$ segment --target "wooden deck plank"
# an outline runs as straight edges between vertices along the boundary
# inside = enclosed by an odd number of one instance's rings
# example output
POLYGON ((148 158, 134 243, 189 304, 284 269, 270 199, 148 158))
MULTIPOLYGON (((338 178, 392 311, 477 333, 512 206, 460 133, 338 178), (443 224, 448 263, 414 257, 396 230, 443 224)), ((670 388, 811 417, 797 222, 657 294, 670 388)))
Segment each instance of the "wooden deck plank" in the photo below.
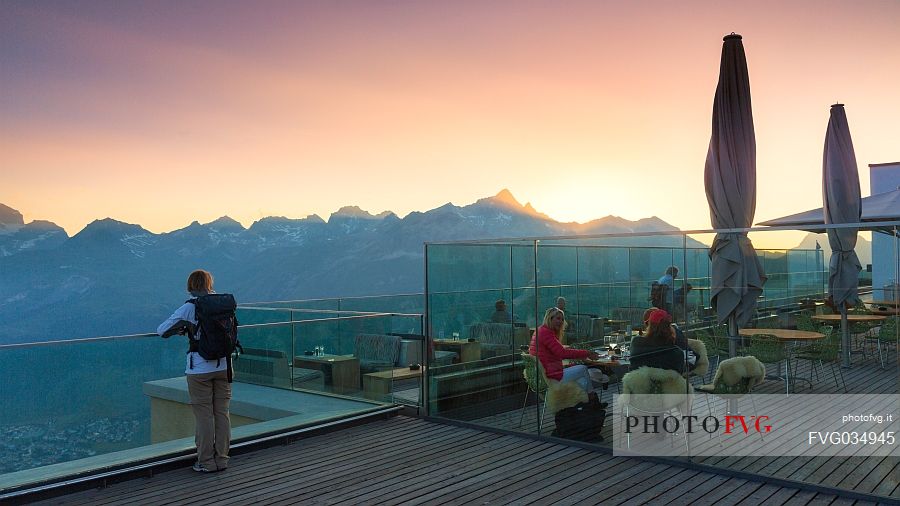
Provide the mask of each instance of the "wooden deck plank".
MULTIPOLYGON (((281 497, 289 497, 294 501, 316 496, 322 492, 331 490, 335 487, 354 489, 367 480, 375 478, 380 481, 381 477, 377 471, 387 466, 409 466, 408 457, 413 450, 408 443, 403 443, 385 453, 374 452, 366 458, 304 473, 302 493, 298 494, 295 490, 298 484, 297 480, 285 480, 277 476, 272 480, 265 480, 274 484, 264 489, 260 488, 255 495, 264 495, 268 498, 277 499, 281 497)), ((459 435, 435 442, 428 450, 414 453, 418 459, 427 459, 448 451, 458 451, 470 446, 478 447, 489 442, 490 438, 482 435, 474 434, 470 435, 459 435)), ((251 499, 248 495, 241 500, 251 499)), ((229 504, 227 500, 220 504, 229 504)))
MULTIPOLYGON (((148 481, 148 485, 141 490, 135 490, 127 493, 127 497, 139 501, 141 496, 151 495, 159 493, 160 488, 165 488, 167 497, 177 497, 179 492, 193 489, 197 480, 201 478, 206 479, 223 476, 219 474, 211 475, 199 475, 188 468, 175 479, 166 484, 148 481)), ((289 461, 297 459, 296 453, 290 450, 285 446, 270 449, 272 457, 267 468, 246 468, 239 466, 234 466, 225 473, 238 475, 232 478, 236 486, 258 479, 260 474, 267 473, 274 469, 285 467, 292 468, 289 461)), ((335 432, 332 437, 321 439, 309 447, 307 453, 312 455, 314 459, 320 459, 325 462, 330 458, 352 458, 352 455, 361 451, 360 446, 345 445, 341 447, 342 441, 335 432)), ((385 432, 381 433, 381 437, 373 440, 383 444, 389 444, 394 438, 413 437, 426 433, 426 428, 407 424, 403 424, 396 427, 388 425, 383 425, 385 432)), ((92 504, 105 504, 105 500, 93 501, 92 504)), ((367 439, 363 438, 360 444, 366 444, 367 439)), ((355 428, 350 428, 349 432, 353 433, 355 428)), ((234 459, 241 460, 240 455, 234 459)))
POLYGON ((660 495, 671 490, 672 488, 679 487, 698 479, 702 479, 706 473, 701 473, 684 469, 671 468, 663 472, 644 482, 643 487, 634 487, 633 493, 617 494, 609 504, 642 504, 653 501, 660 495))
MULTIPOLYGON (((675 503, 682 504, 829 504, 835 496, 718 475, 681 467, 597 453, 566 445, 497 434, 401 417, 390 419, 298 440, 284 446, 273 447, 235 456, 228 472, 204 475, 181 469, 118 484, 110 488, 79 493, 54 499, 52 504, 178 504, 204 502, 220 504, 402 504, 601 504, 675 503)), ((878 469, 880 478, 894 470, 878 469)), ((892 490, 896 486, 881 479, 892 490)))
POLYGON ((900 458, 894 457, 889 457, 881 462, 878 468, 874 469, 864 481, 876 484, 872 489, 872 493, 882 496, 900 496, 900 458))
POLYGON ((709 491, 728 481, 729 477, 721 475, 706 473, 700 473, 695 479, 687 480, 677 486, 663 492, 655 497, 653 502, 660 504, 679 503, 689 504, 704 496, 709 491))
POLYGON ((816 492, 804 490, 800 490, 789 499, 782 504, 789 506, 803 506, 809 503, 817 494, 816 492))
MULTIPOLYGON (((519 451, 527 446, 527 442, 501 440, 488 436, 485 440, 471 444, 459 444, 432 454, 416 451, 424 457, 412 463, 403 458, 393 462, 381 461, 378 466, 370 470, 372 482, 347 489, 335 499, 361 501, 363 497, 377 496, 386 492, 391 496, 398 496, 403 491, 411 487, 425 487, 439 482, 449 473, 455 474, 465 468, 478 468, 487 454, 494 455, 519 451), (429 477, 437 478, 427 483, 429 477), (386 472, 386 469, 395 470, 386 472), (390 486, 385 481, 391 482, 390 486)), ((315 495, 305 494, 299 498, 309 498, 315 495)))
POLYGON ((747 496, 742 499, 739 504, 746 505, 757 505, 762 504, 772 496, 781 490, 781 487, 769 484, 765 484, 757 489, 747 496))
MULTIPOLYGON (((514 470, 512 475, 502 481, 503 487, 508 489, 501 499, 506 502, 520 502, 525 503, 529 500, 536 500, 549 494, 562 493, 565 489, 590 477, 593 473, 591 465, 593 455, 568 455, 561 459, 536 461, 530 463, 521 470, 514 470), (522 474, 529 474, 528 482, 521 479, 522 474)), ((484 483, 468 483, 465 487, 440 497, 440 504, 447 505, 481 503, 489 502, 484 496, 494 491, 501 483, 496 476, 484 483)))
MULTIPOLYGON (((274 468, 285 465, 288 460, 296 459, 295 449, 289 445, 269 448, 267 452, 271 457, 268 468, 246 467, 239 464, 244 459, 243 455, 233 458, 231 468, 223 474, 199 475, 187 468, 171 472, 175 475, 164 484, 151 478, 139 480, 143 483, 140 487, 121 486, 118 484, 108 488, 94 491, 95 497, 90 492, 86 492, 86 503, 99 505, 126 498, 138 500, 140 495, 155 494, 164 489, 168 495, 174 495, 180 490, 194 488, 198 479, 211 479, 229 474, 236 486, 257 479, 259 474, 269 472, 274 468)), ((427 428, 404 422, 395 426, 388 425, 389 421, 376 421, 373 434, 369 437, 357 435, 363 429, 359 426, 348 429, 345 437, 337 433, 326 434, 318 438, 305 449, 305 454, 322 463, 327 463, 329 459, 352 458, 353 454, 363 451, 362 447, 372 441, 377 441, 388 445, 393 438, 414 437, 428 433, 427 428), (346 440, 348 435, 358 442, 356 446, 350 445, 345 447, 337 446, 346 440)))
POLYGON ((441 476, 402 490, 403 495, 398 495, 396 505, 401 503, 410 505, 443 502, 442 497, 462 488, 474 486, 488 482, 495 482, 513 474, 524 465, 551 459, 561 451, 563 445, 548 444, 535 447, 524 453, 516 453, 500 456, 500 458, 486 467, 469 468, 451 477, 441 476), (422 483, 427 483, 426 493, 422 494, 417 488, 422 483))

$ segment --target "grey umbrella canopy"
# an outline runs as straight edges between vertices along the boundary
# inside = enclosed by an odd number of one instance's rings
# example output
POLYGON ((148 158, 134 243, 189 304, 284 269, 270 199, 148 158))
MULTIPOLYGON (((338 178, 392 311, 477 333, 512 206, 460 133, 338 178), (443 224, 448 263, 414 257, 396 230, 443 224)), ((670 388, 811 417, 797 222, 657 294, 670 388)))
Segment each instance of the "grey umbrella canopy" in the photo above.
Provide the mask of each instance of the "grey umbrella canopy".
MULTIPOLYGON (((712 131, 705 167, 705 187, 713 229, 749 228, 753 222, 756 200, 756 150, 748 72, 741 35, 731 34, 723 38, 719 79, 713 104, 712 131)), ((757 298, 761 293, 766 277, 751 242, 745 233, 718 233, 710 249, 711 267, 711 300, 717 311, 719 323, 729 320, 729 331, 733 345, 737 334, 737 326, 744 326, 755 313, 757 298)))
MULTIPOLYGON (((862 216, 862 206, 857 163, 845 111, 842 104, 831 105, 830 117, 826 134, 823 159, 823 208, 825 224, 860 223, 862 216)), ((829 264, 828 292, 834 304, 841 309, 844 358, 844 365, 849 367, 849 337, 847 333, 846 307, 855 305, 859 302, 858 291, 858 276, 862 266, 855 252, 858 228, 845 228, 835 229, 827 228, 827 234, 832 253, 829 264)))
MULTIPOLYGON (((863 223, 869 222, 892 221, 900 219, 900 189, 898 189, 861 198, 861 219, 863 223)), ((771 226, 793 226, 820 225, 824 224, 824 208, 815 209, 758 223, 758 225, 771 226)), ((894 227, 890 227, 891 234, 894 227)), ((815 233, 820 233, 817 229, 815 233)))

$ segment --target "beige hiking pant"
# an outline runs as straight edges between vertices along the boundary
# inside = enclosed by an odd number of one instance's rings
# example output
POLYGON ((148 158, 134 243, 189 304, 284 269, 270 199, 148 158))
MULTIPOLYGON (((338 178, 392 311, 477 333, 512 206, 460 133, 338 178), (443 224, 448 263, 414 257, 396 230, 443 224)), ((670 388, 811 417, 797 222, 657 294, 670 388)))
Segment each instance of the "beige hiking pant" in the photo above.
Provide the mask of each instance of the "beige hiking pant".
POLYGON ((196 426, 195 433, 195 441, 200 464, 213 471, 227 468, 229 458, 230 430, 229 406, 232 393, 230 384, 227 380, 227 370, 201 374, 190 374, 186 375, 191 404, 196 426))

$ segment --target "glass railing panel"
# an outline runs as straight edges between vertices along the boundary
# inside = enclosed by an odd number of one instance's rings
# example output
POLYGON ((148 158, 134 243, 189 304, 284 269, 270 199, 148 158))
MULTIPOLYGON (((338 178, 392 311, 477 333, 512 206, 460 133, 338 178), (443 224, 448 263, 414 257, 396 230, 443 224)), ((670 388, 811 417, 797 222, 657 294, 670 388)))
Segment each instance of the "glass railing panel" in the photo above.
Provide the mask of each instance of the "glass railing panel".
POLYGON ((143 391, 145 382, 174 377, 184 377, 186 338, 178 336, 165 340, 155 336, 124 339, 111 339, 18 347, 0 347, 0 368, 3 372, 3 385, 0 392, 3 408, 0 412, 0 431, 4 442, 0 447, 0 475, 147 445, 166 438, 152 430, 150 401, 143 391))
POLYGON ((236 311, 236 317, 241 325, 249 325, 267 323, 289 322, 292 321, 291 310, 286 308, 251 307, 239 306, 236 311))
MULTIPOLYGON (((153 335, 122 338, 95 338, 87 340, 19 346, 0 346, 0 368, 3 372, 3 386, 0 390, 0 432, 4 435, 0 453, 0 490, 31 483, 192 450, 193 446, 193 419, 185 380, 187 337, 177 335, 165 340, 153 335)), ((245 351, 233 363, 231 416, 234 440, 374 410, 398 397, 395 392, 405 392, 403 403, 418 405, 422 390, 415 385, 416 374, 399 375, 397 369, 409 370, 408 363, 423 363, 422 317, 418 315, 383 315, 300 322, 242 325, 238 334, 245 351), (393 345, 390 364, 374 362, 367 371, 359 368, 368 356, 356 336, 366 334, 385 338, 393 345), (389 396, 367 395, 363 381, 367 372, 387 372, 389 396), (318 345, 318 368, 296 361, 318 345)), ((375 360, 386 345, 376 346, 375 360)))
MULTIPOLYGON (((523 245, 487 244, 476 247, 449 245, 428 245, 428 319, 430 326, 428 334, 430 353, 427 375, 429 413, 434 416, 462 420, 478 420, 486 425, 512 427, 508 412, 517 406, 521 412, 527 387, 522 372, 521 347, 528 347, 531 331, 528 325, 534 321, 534 270, 534 249, 523 245), (495 306, 502 299, 506 306, 495 306)), ((524 411, 532 410, 536 401, 533 396, 524 411)))
POLYGON ((376 312, 380 312, 416 314, 420 314, 424 313, 424 294, 420 293, 410 294, 379 296, 357 297, 344 297, 339 299, 340 310, 345 311, 376 312))
MULTIPOLYGON (((405 381, 396 385, 405 391, 417 387, 413 385, 423 372, 425 348, 422 333, 422 319, 420 315, 400 315, 382 314, 299 322, 294 325, 292 370, 293 388, 326 392, 347 397, 391 402, 394 396, 394 378, 405 381)), ((405 394, 405 403, 418 405, 420 392, 405 394)))

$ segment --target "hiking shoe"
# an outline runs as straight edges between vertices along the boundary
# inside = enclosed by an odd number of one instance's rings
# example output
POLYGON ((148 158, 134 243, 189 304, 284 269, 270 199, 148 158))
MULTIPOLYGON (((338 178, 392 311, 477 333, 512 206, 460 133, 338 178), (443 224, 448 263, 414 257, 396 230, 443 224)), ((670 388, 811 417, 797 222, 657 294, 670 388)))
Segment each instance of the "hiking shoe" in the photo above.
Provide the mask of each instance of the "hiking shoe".
POLYGON ((193 471, 203 473, 209 473, 214 472, 198 462, 195 462, 192 468, 193 471))

